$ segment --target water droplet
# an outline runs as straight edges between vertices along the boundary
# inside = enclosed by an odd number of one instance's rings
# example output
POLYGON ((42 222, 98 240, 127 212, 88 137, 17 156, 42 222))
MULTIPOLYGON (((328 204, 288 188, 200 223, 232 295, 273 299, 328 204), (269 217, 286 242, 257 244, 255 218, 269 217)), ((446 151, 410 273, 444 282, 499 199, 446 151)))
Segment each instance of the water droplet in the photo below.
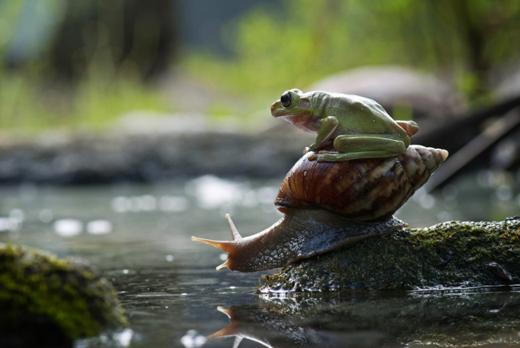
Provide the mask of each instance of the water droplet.
POLYGON ((24 220, 25 216, 24 212, 20 209, 14 209, 9 212, 9 216, 12 220, 18 222, 16 223, 20 223, 24 220))
POLYGON ((227 260, 228 256, 226 253, 223 253, 219 255, 220 260, 225 261, 227 260))
POLYGON ((122 273, 126 275, 127 274, 129 274, 129 270, 128 269, 124 269, 123 268, 122 273))
POLYGON ((132 338, 134 334, 133 330, 129 329, 125 329, 121 331, 114 333, 113 337, 116 342, 117 342, 119 346, 123 347, 127 347, 130 345, 132 338))
POLYGON ((54 216, 52 210, 48 209, 43 209, 39 211, 38 216, 39 220, 44 223, 49 223, 53 220, 54 216))
POLYGON ((87 224, 86 229, 89 234, 97 235, 101 235, 111 233, 113 228, 111 222, 106 220, 94 220, 92 221, 91 221, 87 224))
POLYGON ((15 229, 15 225, 13 221, 9 218, 4 217, 0 217, 0 232, 7 232, 11 231, 15 229))
POLYGON ((125 197, 121 196, 118 196, 113 199, 111 203, 112 208, 115 212, 120 213, 124 213, 130 210, 131 210, 131 203, 129 199, 125 197))
POLYGON ((70 237, 78 235, 82 232, 83 228, 83 224, 81 221, 74 219, 61 219, 55 221, 53 226, 55 233, 63 237, 70 237))
POLYGON ((181 338, 181 342, 185 348, 192 348, 199 347, 205 344, 207 340, 208 339, 204 336, 200 335, 196 330, 188 330, 185 335, 181 338))
POLYGON ((155 197, 151 195, 145 195, 141 196, 135 197, 133 199, 133 207, 135 211, 152 211, 157 209, 157 201, 155 197))
POLYGON ((173 262, 174 260, 174 256, 170 254, 169 254, 165 256, 166 261, 169 262, 173 262))
POLYGON ((187 192, 194 195, 196 198, 199 206, 204 209, 214 209, 219 207, 232 205, 242 200, 245 188, 241 185, 231 181, 222 179, 211 175, 205 175, 191 181, 186 185, 187 192))

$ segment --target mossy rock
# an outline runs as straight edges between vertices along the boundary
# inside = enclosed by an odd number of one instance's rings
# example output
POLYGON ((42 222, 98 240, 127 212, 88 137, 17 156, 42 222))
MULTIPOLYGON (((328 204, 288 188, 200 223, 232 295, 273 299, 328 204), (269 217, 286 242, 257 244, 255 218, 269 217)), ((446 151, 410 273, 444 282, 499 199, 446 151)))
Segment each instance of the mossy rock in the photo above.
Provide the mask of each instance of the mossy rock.
POLYGON ((41 251, 19 246, 0 244, 0 342, 0 346, 20 346, 36 344, 40 345, 68 346, 75 338, 94 336, 106 329, 127 326, 127 321, 114 289, 108 281, 96 274, 85 264, 61 259, 41 251))
POLYGON ((303 292, 316 291, 332 291, 345 289, 358 288, 381 290, 386 289, 411 289, 444 286, 450 287, 460 286, 500 285, 520 282, 520 216, 497 222, 466 222, 454 221, 441 223, 427 228, 407 228, 387 236, 367 239, 352 246, 287 266, 278 273, 263 277, 261 283, 260 292, 271 292, 283 290, 303 292))

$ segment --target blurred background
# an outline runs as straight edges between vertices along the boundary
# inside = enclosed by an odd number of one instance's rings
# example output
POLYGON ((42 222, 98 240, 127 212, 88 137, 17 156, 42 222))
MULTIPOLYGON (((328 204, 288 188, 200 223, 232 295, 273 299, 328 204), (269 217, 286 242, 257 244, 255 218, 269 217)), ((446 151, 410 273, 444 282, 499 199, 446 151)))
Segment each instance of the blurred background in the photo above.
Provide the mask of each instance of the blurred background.
POLYGON ((0 182, 84 183, 140 181, 205 174, 270 177, 282 175, 309 139, 271 118, 267 108, 286 88, 323 89, 372 97, 385 106, 396 119, 415 119, 422 127, 414 142, 448 149, 453 156, 432 184, 432 190, 443 186, 459 174, 473 168, 515 171, 519 164, 520 49, 514 43, 520 40, 520 4, 516 1, 445 0, 435 1, 398 0, 376 3, 357 0, 343 1, 262 1, 158 0, 147 4, 137 0, 93 1, 84 3, 61 0, 0 0, 0 182))
POLYGON ((265 111, 272 100, 284 90, 296 86, 306 88, 318 86, 364 92, 398 104, 401 108, 395 117, 410 117, 409 108, 442 116, 499 101, 519 91, 519 49, 514 43, 520 39, 520 4, 516 1, 427 1, 399 0, 377 3, 358 1, 259 1, 161 0, 148 4, 135 0, 79 3, 60 0, 29 1, 31 0, 0 1, 1 109, 0 120, 3 132, 32 133, 48 129, 89 130, 112 127, 122 117, 136 111, 152 115, 174 116, 184 113, 200 113, 211 122, 234 121, 239 126, 263 124, 269 118, 265 111), (403 95, 417 93, 412 100, 390 98, 399 92, 403 95), (317 83, 332 76, 338 77, 337 85, 317 83), (392 91, 400 83, 401 91, 392 91))

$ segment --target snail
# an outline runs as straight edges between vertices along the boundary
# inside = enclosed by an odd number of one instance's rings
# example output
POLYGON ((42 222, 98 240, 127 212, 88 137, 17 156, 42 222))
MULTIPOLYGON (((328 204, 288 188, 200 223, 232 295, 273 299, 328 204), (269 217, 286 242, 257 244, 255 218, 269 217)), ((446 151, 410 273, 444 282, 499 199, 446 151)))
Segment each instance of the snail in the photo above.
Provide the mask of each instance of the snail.
POLYGON ((449 153, 445 150, 426 147, 419 145, 410 145, 404 152, 394 157, 358 159, 347 161, 328 162, 312 160, 317 156, 312 150, 304 154, 288 173, 282 183, 274 203, 283 215, 281 219, 268 228, 251 236, 242 237, 229 215, 226 215, 233 241, 221 241, 192 237, 193 241, 204 243, 222 250, 228 254, 227 260, 217 267, 217 271, 224 268, 245 272, 261 271, 284 266, 299 260, 322 254, 369 237, 384 235, 400 229, 406 224, 392 216, 447 158, 449 153))

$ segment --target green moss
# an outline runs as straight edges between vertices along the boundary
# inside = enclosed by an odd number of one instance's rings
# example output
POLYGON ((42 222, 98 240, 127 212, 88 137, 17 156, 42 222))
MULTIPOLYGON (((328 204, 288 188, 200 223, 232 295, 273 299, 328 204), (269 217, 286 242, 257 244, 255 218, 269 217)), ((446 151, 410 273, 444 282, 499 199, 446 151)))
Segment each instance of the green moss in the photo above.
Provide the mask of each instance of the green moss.
POLYGON ((426 228, 409 228, 402 231, 385 237, 368 239, 349 248, 342 249, 316 258, 309 259, 282 269, 279 273, 263 278, 260 291, 269 291, 281 289, 303 291, 329 291, 351 288, 386 289, 408 289, 441 286, 463 286, 496 285, 520 280, 520 218, 511 218, 500 222, 447 222, 426 228), (508 280, 503 270, 510 274, 512 279, 508 280))
POLYGON ((60 341, 69 341, 76 338, 96 335, 106 328, 126 326, 127 322, 114 290, 108 281, 98 276, 86 265, 60 259, 46 253, 19 246, 0 244, 0 307, 2 315, 0 317, 0 332, 16 337, 18 334, 42 336, 48 335, 60 341))

